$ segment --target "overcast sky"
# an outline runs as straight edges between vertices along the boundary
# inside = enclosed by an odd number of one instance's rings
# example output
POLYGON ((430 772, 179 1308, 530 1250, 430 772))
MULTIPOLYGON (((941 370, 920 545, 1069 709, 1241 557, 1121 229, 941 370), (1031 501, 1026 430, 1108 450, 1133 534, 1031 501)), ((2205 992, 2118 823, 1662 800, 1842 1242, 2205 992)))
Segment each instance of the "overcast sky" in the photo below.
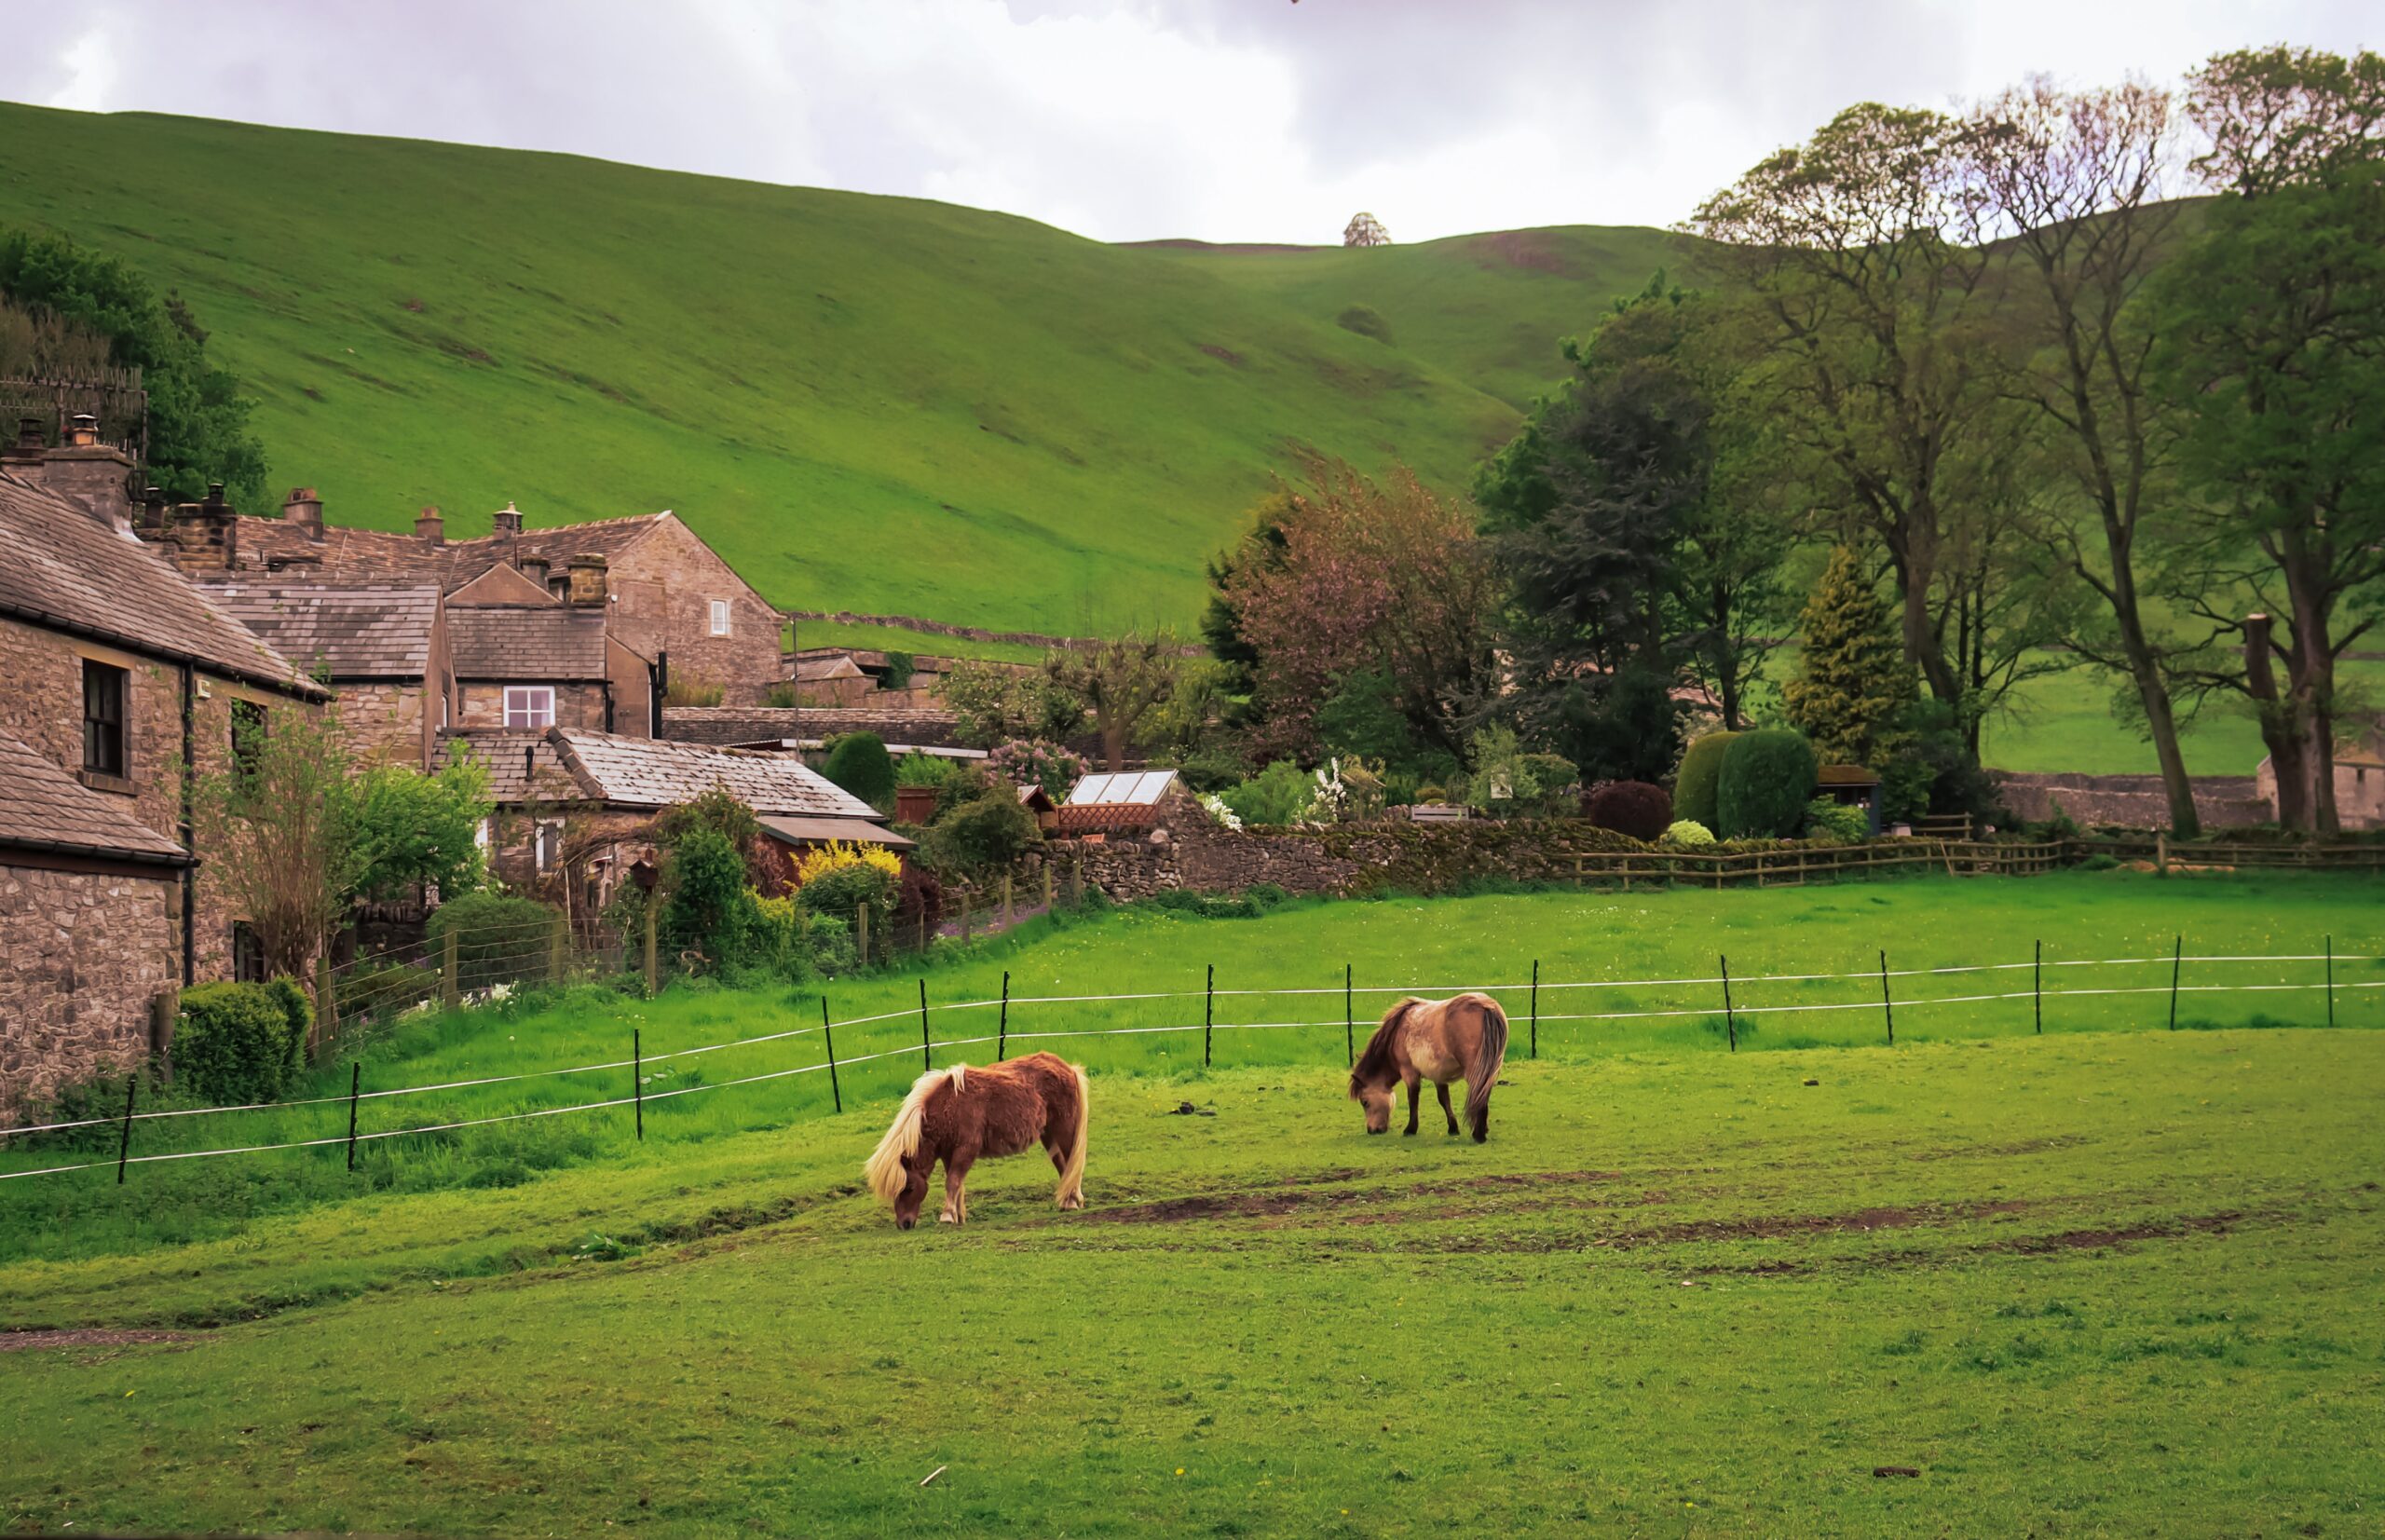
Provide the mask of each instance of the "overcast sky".
POLYGON ((1020 213, 1096 238, 1332 242, 1352 211, 1373 211, 1398 240, 1549 224, 1670 224, 1760 157, 1859 99, 1938 106, 1986 94, 2033 70, 2084 83, 2139 74, 2170 80, 2213 51, 2284 40, 2346 50, 2385 46, 2378 0, 0 0, 0 98, 89 110, 153 110, 301 127, 561 151, 765 181, 919 196, 1020 213))

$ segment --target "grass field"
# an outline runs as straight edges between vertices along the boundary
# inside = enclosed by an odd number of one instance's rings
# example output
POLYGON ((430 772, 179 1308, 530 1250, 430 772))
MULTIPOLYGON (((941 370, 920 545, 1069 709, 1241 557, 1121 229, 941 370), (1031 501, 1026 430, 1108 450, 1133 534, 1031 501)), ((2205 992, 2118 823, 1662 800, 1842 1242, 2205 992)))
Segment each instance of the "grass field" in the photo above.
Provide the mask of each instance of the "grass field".
POLYGON ((1204 559, 1233 534, 1239 516, 1305 446, 1374 468, 1402 458, 1444 487, 1462 489, 1482 450, 1508 435, 1528 376, 1557 377, 1556 335, 1587 326, 1613 293, 1645 282, 1653 232, 1534 233, 1569 243, 1564 273, 1455 242, 1337 257, 1334 276, 1281 293, 1162 251, 1106 246, 1022 219, 917 200, 747 184, 561 157, 141 115, 93 116, 0 104, 0 135, 38 175, 0 175, 0 222, 55 229, 131 263, 188 299, 258 404, 275 486, 316 484, 333 522, 405 529, 420 504, 442 504, 457 535, 476 535, 510 498, 541 525, 674 508, 775 602, 1078 634, 1194 616, 1204 559), (1333 323, 1342 306, 1370 293, 1392 307, 1422 349, 1386 344, 1333 323))

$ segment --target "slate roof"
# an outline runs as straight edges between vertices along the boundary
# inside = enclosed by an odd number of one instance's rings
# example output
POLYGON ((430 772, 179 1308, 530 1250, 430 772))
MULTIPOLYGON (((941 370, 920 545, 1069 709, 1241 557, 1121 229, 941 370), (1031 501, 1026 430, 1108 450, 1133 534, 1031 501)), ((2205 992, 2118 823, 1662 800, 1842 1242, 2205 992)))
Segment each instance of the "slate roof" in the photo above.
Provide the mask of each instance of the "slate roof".
POLYGON ((660 809, 683 803, 721 785, 760 814, 883 821, 878 811, 832 784, 794 756, 558 728, 542 729, 462 729, 442 735, 441 760, 445 764, 468 745, 490 766, 492 799, 501 805, 538 801, 583 800, 633 809, 660 809))
POLYGON ((274 648, 212 603, 154 551, 129 535, 117 532, 43 489, 0 470, 0 610, 40 625, 81 633, 154 657, 193 661, 211 671, 293 693, 320 696, 325 693, 274 648))
POLYGON ((324 571, 347 579, 399 584, 433 583, 450 593, 497 565, 523 556, 546 558, 553 571, 565 572, 571 557, 590 552, 614 560, 672 515, 667 511, 434 543, 415 534, 330 525, 317 541, 304 526, 275 518, 243 516, 238 520, 237 540, 242 565, 271 568, 277 561, 320 561, 324 571))
POLYGON ((458 680, 579 681, 606 679, 606 611, 596 606, 459 606, 448 610, 449 648, 453 670, 458 680))
POLYGON ((227 574, 225 580, 209 579, 200 588, 212 601, 302 669, 337 680, 421 678, 429 671, 430 635, 441 600, 436 586, 355 588, 256 582, 227 574))
POLYGON ((766 832, 786 843, 797 846, 838 842, 879 845, 896 852, 916 849, 916 841, 877 824, 855 818, 801 817, 772 815, 757 818, 766 832))
POLYGON ((194 864, 181 846, 133 818, 127 799, 92 790, 17 739, 0 733, 0 845, 119 858, 180 867, 194 864))

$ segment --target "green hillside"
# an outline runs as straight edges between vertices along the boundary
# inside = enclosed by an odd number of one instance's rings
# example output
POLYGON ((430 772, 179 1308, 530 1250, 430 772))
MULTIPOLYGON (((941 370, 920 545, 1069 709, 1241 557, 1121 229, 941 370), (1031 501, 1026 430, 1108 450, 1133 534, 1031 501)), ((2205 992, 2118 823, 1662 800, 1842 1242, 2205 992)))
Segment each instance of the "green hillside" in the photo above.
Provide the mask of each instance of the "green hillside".
POLYGON ((468 535, 510 498, 543 524, 675 508, 778 602, 1076 634, 1194 612, 1203 561, 1254 497, 1308 445, 1376 468, 1397 457, 1454 488, 1554 367, 1554 336, 1645 277, 1654 232, 1533 232, 1517 251, 1563 250, 1560 265, 1484 258, 1505 237, 1251 265, 1098 244, 1022 219, 920 201, 749 184, 546 155, 278 129, 150 115, 92 116, 0 104, 0 222, 45 226, 128 260, 187 298, 254 396, 276 485, 317 484, 334 521, 396 529, 434 502, 468 535), (1352 301, 1394 318, 1396 347, 1332 323, 1352 301))
POLYGON ((1285 303, 1310 319, 1358 328, 1372 325, 1370 317, 1346 315, 1355 305, 1373 311, 1386 345, 1465 381, 1520 410, 1557 383, 1563 372, 1560 339, 1587 333, 1613 300, 1639 291, 1658 268, 1695 279, 1694 242, 1645 227, 1575 226, 1498 232, 1371 249, 1219 246, 1190 242, 1157 242, 1145 249, 1165 252, 1183 264, 1285 303))

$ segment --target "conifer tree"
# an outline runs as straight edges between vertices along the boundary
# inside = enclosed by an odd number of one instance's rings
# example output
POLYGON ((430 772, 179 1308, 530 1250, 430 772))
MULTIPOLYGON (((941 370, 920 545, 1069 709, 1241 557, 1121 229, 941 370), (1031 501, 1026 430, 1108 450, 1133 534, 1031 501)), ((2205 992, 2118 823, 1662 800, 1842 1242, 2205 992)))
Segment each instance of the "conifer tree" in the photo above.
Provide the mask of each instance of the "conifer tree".
POLYGON ((1865 763, 1886 747, 1900 717, 1916 698, 1915 666, 1905 658, 1893 614, 1851 547, 1837 547, 1800 618, 1804 647, 1800 676, 1786 683, 1783 694, 1788 721, 1806 733, 1825 762, 1865 763))

